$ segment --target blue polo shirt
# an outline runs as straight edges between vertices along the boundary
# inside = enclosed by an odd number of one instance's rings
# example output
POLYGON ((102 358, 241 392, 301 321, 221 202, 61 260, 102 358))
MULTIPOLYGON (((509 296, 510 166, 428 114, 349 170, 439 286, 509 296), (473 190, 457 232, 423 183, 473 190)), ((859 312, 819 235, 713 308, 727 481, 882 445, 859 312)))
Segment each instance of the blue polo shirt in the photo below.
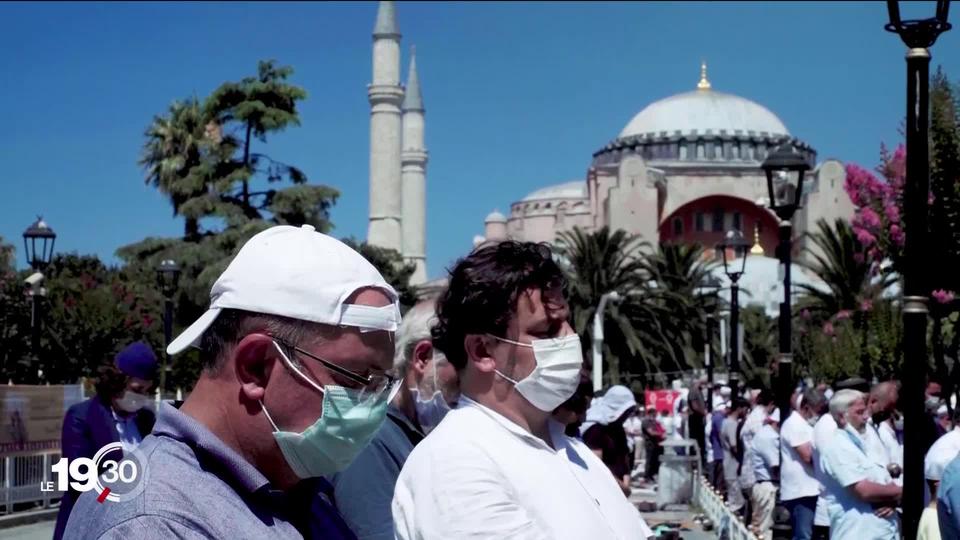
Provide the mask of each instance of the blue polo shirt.
POLYGON ((145 438, 139 448, 145 461, 142 474, 143 490, 132 499, 119 502, 105 501, 99 504, 96 491, 82 494, 72 510, 63 540, 202 538, 227 539, 299 539, 304 538, 351 539, 355 538, 324 495, 331 487, 322 479, 304 481, 288 493, 272 487, 264 475, 199 422, 166 403, 162 403, 153 432, 145 438))

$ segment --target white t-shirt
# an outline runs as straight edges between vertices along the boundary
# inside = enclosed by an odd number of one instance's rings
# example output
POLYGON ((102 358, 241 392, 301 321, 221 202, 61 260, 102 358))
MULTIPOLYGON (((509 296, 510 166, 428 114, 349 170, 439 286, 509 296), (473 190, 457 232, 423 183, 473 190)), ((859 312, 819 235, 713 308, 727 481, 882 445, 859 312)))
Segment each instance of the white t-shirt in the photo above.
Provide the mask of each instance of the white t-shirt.
POLYGON ((581 442, 563 435, 563 425, 550 421, 550 432, 554 448, 503 416, 463 395, 459 407, 451 411, 431 434, 416 446, 404 465, 397 481, 392 506, 395 531, 397 540, 498 539, 508 538, 526 540, 605 538, 621 540, 650 538, 653 534, 635 507, 631 505, 602 461, 581 442))
POLYGON ((781 436, 783 440, 781 458, 781 501, 787 501, 803 497, 819 496, 821 485, 814 476, 813 467, 802 460, 796 448, 804 444, 813 444, 814 429, 797 411, 793 411, 781 429, 781 436))
POLYGON ((886 447, 881 440, 879 431, 869 420, 866 424, 866 428, 863 439, 866 449, 867 456, 880 466, 886 467, 892 462, 892 458, 889 454, 886 447))
POLYGON ((818 421, 814 428, 814 475, 821 485, 821 490, 816 507, 814 525, 830 527, 830 518, 828 513, 825 489, 823 487, 825 484, 825 474, 821 465, 823 450, 831 439, 838 428, 836 421, 831 414, 824 414, 818 421))
POLYGON ((899 441, 894 427, 891 420, 887 420, 878 425, 878 430, 881 441, 887 449, 888 454, 891 458, 893 463, 903 466, 903 446, 899 441))
POLYGON ((929 480, 940 480, 944 470, 949 463, 960 454, 960 426, 952 430, 935 441, 926 454, 924 464, 924 468, 925 478, 929 480))

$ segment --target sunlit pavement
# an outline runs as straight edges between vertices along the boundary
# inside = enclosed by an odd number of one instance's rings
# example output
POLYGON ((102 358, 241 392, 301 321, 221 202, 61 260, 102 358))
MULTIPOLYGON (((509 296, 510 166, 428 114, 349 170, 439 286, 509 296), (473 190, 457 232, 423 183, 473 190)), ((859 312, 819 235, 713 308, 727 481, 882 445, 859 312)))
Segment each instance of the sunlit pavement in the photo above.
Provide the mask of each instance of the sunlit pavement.
POLYGON ((52 538, 55 526, 54 520, 40 522, 9 528, 0 529, 0 537, 4 540, 49 540, 52 538))

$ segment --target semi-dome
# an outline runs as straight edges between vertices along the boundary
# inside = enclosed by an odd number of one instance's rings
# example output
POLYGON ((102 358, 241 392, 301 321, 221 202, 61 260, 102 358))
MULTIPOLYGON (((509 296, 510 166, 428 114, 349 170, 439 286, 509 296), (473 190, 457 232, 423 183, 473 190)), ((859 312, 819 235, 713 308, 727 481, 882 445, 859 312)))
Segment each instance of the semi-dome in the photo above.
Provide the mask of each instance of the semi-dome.
POLYGON ((507 223, 507 219, 499 210, 495 210, 486 216, 485 223, 507 223))
POLYGON ((789 132, 780 119, 766 107, 743 97, 714 91, 706 77, 706 66, 702 65, 701 79, 696 90, 671 96, 652 103, 633 117, 620 134, 620 138, 650 134, 656 136, 695 133, 699 135, 712 134, 745 135, 789 136, 789 132))
POLYGON ((550 200, 556 199, 577 199, 588 197, 586 181, 582 180, 576 180, 539 189, 525 196, 522 201, 550 200))

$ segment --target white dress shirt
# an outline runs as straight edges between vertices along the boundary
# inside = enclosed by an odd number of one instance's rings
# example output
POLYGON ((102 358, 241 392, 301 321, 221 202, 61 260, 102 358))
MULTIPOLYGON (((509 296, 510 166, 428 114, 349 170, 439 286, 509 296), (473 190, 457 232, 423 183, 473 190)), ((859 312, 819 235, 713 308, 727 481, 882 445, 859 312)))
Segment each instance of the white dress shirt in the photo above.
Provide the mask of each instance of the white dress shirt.
POLYGON ((142 437, 136 424, 136 415, 121 416, 111 409, 111 411, 122 448, 124 452, 131 452, 137 448, 142 441, 142 437))
POLYGON ((645 539, 654 536, 635 507, 627 500, 606 465, 581 442, 563 435, 563 426, 551 420, 549 426, 554 448, 508 419, 463 395, 458 408, 449 412, 442 423, 413 450, 404 466, 397 481, 392 507, 396 535, 399 540, 539 539, 550 540, 645 539))

